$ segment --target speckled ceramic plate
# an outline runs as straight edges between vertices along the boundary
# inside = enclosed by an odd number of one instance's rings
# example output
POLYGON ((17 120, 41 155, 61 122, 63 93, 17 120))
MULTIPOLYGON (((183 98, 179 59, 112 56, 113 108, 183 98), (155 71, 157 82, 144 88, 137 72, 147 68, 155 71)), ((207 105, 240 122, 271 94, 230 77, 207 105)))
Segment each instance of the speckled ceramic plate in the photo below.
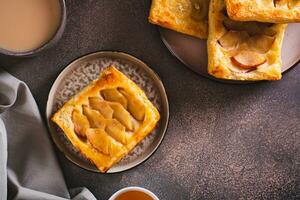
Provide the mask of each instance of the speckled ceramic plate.
MULTIPOLYGON (((221 79, 217 79, 213 77, 207 73, 207 54, 206 41, 208 40, 203 40, 173 31, 168 29, 160 28, 161 37, 164 43, 172 54, 180 60, 184 64, 189 68, 199 74, 212 79, 224 82, 235 83, 246 83, 242 81, 229 81, 221 79)), ((282 59, 283 63, 282 72, 285 72, 299 62, 300 58, 300 24, 289 24, 286 30, 282 48, 282 59)))
POLYGON ((112 173, 124 171, 140 164, 153 154, 160 144, 164 136, 167 127, 169 115, 169 110, 168 101, 164 87, 161 81, 155 72, 152 71, 146 64, 134 57, 124 53, 116 52, 97 52, 82 57, 74 61, 63 70, 54 83, 50 91, 47 104, 46 115, 50 132, 53 139, 58 148, 63 152, 66 157, 74 163, 83 168, 92 171, 99 172, 97 168, 77 151, 72 145, 63 133, 61 129, 50 120, 51 116, 67 101, 75 94, 81 90, 93 80, 97 78, 102 70, 108 66, 113 65, 126 75, 143 89, 150 100, 158 109, 161 115, 161 118, 158 124, 151 134, 147 137, 128 155, 110 169, 107 173, 112 173))

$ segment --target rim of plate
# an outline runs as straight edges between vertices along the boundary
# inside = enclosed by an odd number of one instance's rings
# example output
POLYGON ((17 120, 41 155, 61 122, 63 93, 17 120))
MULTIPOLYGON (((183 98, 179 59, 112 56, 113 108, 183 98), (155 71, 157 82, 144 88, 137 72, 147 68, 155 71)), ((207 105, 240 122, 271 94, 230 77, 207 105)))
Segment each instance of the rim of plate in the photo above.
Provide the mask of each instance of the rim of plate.
MULTIPOLYGON (((46 108, 46 116, 48 129, 50 133, 52 139, 58 149, 63 153, 66 158, 74 164, 78 166, 91 172, 102 173, 91 162, 90 166, 84 165, 77 162, 74 159, 75 156, 67 150, 66 145, 63 145, 57 138, 57 133, 54 129, 53 124, 50 119, 52 115, 53 101, 56 90, 63 79, 74 67, 74 65, 89 59, 91 57, 99 56, 104 57, 118 58, 126 60, 141 69, 145 71, 154 82, 160 94, 162 107, 161 114, 163 117, 159 120, 162 120, 162 127, 160 128, 160 132, 157 143, 147 154, 144 154, 143 158, 137 162, 133 162, 124 166, 126 167, 121 166, 114 170, 109 170, 105 173, 116 173, 125 171, 133 168, 141 164, 151 157, 159 147, 163 140, 167 130, 169 122, 169 104, 167 94, 165 90, 164 86, 160 78, 157 73, 153 70, 145 63, 136 57, 126 53, 117 51, 108 51, 99 51, 86 54, 75 59, 68 64, 66 66, 59 74, 53 83, 50 90, 47 101, 46 108)), ((78 157, 77 160, 81 160, 78 157)), ((84 159, 88 160, 87 158, 84 159)))

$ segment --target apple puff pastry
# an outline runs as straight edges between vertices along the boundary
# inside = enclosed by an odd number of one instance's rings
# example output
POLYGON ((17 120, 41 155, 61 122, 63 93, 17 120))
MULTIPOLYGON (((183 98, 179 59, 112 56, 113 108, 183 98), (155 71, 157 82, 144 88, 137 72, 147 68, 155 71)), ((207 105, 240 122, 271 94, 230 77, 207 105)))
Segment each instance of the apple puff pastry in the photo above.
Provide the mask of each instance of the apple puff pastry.
POLYGON ((225 0, 228 14, 230 18, 239 21, 255 21, 277 23, 300 22, 300 0, 242 0, 225 0))
POLYGON ((207 21, 208 14, 209 0, 152 0, 152 5, 150 11, 149 20, 151 23, 159 25, 163 27, 171 29, 176 31, 203 39, 207 39, 208 27, 207 28, 208 20, 207 21))
POLYGON ((101 73, 99 78, 91 83, 84 89, 64 104, 64 106, 57 111, 51 119, 62 129, 64 133, 74 146, 102 172, 105 172, 126 155, 142 140, 154 129, 160 117, 158 110, 155 107, 147 98, 144 92, 132 81, 114 67, 109 67, 101 73))
POLYGON ((231 20, 227 15, 224 0, 211 0, 209 16, 208 58, 208 72, 213 76, 219 78, 237 80, 277 80, 281 79, 281 68, 282 64, 280 54, 281 56, 281 46, 286 25, 284 24, 275 24, 256 22, 240 22, 231 20))

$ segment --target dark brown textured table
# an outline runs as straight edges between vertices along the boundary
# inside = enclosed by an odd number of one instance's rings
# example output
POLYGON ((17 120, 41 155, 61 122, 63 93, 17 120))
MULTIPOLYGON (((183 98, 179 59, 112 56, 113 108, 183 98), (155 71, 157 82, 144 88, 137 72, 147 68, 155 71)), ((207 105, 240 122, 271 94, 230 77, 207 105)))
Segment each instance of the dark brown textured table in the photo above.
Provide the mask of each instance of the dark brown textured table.
POLYGON ((53 48, 34 58, 18 59, 0 56, 0 64, 9 72, 28 84, 43 114, 45 110, 48 93, 53 82, 59 73, 70 62, 80 56, 92 52, 102 50, 111 50, 124 51, 137 57, 149 64, 162 78, 169 98, 170 106, 170 123, 165 139, 154 155, 144 163, 128 171, 115 174, 95 174, 82 169, 71 163, 57 150, 57 154, 67 182, 69 187, 85 186, 91 190, 99 200, 106 199, 115 191, 123 187, 134 185, 145 187, 156 193, 161 200, 210 199, 300 199, 300 66, 293 68, 283 76, 283 80, 276 82, 263 82, 245 85, 234 85, 218 83, 199 76, 186 68, 175 58, 171 55, 162 42, 157 28, 146 21, 151 1, 135 0, 126 1, 120 0, 95 0, 83 1, 67 0, 68 17, 66 30, 60 42, 53 48))

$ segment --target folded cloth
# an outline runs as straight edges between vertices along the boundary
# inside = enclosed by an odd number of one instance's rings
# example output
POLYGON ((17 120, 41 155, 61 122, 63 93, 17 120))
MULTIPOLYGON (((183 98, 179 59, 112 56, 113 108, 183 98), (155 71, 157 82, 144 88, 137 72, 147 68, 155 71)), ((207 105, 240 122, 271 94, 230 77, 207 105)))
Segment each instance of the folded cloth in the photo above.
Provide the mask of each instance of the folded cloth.
POLYGON ((42 120, 36 103, 29 89, 26 84, 0 69, 0 199, 45 200, 63 200, 67 199, 82 200, 92 200, 97 199, 85 188, 76 188, 68 191, 66 184, 56 158, 45 127, 42 120))

